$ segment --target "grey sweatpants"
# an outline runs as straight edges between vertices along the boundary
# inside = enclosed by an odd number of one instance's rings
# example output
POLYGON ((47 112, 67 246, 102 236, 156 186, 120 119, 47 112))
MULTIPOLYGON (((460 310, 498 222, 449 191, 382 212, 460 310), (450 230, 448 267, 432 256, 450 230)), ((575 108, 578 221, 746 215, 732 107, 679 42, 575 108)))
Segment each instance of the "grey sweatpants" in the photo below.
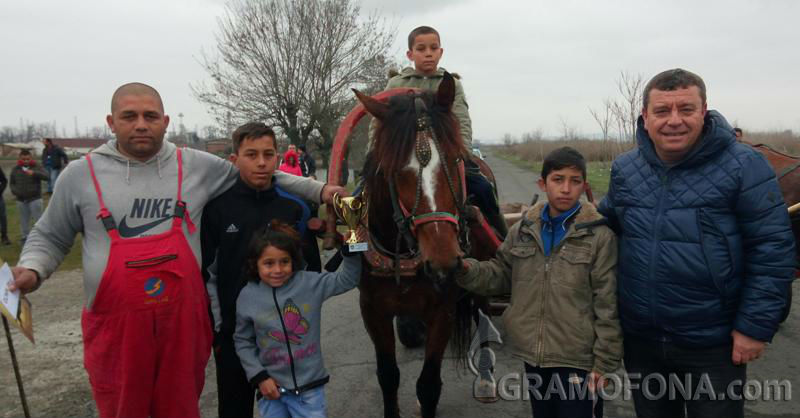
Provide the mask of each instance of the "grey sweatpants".
POLYGON ((41 198, 25 202, 17 201, 17 206, 20 218, 21 232, 21 241, 25 241, 32 227, 42 214, 43 208, 43 202, 41 198))

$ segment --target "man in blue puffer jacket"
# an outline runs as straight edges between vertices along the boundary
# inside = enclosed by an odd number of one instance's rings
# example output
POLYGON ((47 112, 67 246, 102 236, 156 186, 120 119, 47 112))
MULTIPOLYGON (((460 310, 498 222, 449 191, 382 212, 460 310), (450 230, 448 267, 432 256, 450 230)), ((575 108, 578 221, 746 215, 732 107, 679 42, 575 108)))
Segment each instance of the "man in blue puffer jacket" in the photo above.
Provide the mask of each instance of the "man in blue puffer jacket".
POLYGON ((786 301, 794 269, 794 242, 787 211, 773 171, 760 153, 736 141, 733 129, 717 111, 707 111, 705 84, 699 76, 679 68, 658 74, 645 86, 642 111, 637 130, 637 148, 618 157, 613 164, 609 193, 599 206, 619 235, 618 290, 619 313, 624 333, 624 363, 633 383, 648 386, 633 392, 637 416, 655 417, 699 416, 743 417, 742 383, 746 377, 746 363, 759 357, 776 332, 786 301), (686 396, 658 396, 672 376, 684 384, 689 379, 686 396))

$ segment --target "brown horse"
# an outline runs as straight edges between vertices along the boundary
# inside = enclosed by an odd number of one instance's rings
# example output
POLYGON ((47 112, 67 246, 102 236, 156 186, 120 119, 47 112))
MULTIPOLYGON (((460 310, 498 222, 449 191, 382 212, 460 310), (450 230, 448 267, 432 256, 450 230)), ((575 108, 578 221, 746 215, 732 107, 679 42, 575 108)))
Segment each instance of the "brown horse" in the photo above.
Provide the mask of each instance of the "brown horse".
MULTIPOLYGON (((785 202, 787 206, 791 206, 800 202, 800 158, 779 152, 765 144, 752 144, 742 141, 744 143, 750 145, 758 151, 762 153, 770 164, 775 172, 785 202)), ((791 224, 796 243, 796 264, 800 267, 800 212, 790 213, 791 224)), ((788 317, 792 303, 792 292, 790 287, 789 297, 787 305, 782 315, 781 322, 785 321, 788 317)), ((800 268, 796 272, 796 277, 800 277, 800 268)))
POLYGON ((397 393, 400 379, 395 352, 394 315, 418 316, 426 325, 425 358, 422 371, 416 383, 416 391, 423 418, 434 417, 441 392, 440 370, 445 349, 449 342, 462 359, 468 347, 471 327, 470 298, 454 282, 453 275, 460 267, 467 240, 466 233, 462 160, 469 154, 462 143, 451 108, 455 93, 454 79, 447 74, 436 92, 412 92, 391 97, 388 104, 356 92, 364 108, 380 122, 364 170, 364 194, 368 204, 367 220, 371 246, 379 249, 385 259, 393 258, 394 274, 378 271, 372 258, 381 256, 367 254, 360 290, 360 303, 363 320, 375 347, 378 379, 383 395, 385 418, 396 418, 400 416, 397 393), (400 267, 406 262, 405 277, 401 277, 400 267))
MULTIPOLYGON (((750 144, 742 141, 763 154, 772 167, 776 174, 785 203, 790 206, 800 202, 800 158, 782 153, 764 144, 750 144)), ((792 223, 792 227, 795 237, 797 243, 800 243, 800 214, 796 214, 791 217, 792 223)), ((796 248, 798 260, 800 260, 800 244, 796 248)))

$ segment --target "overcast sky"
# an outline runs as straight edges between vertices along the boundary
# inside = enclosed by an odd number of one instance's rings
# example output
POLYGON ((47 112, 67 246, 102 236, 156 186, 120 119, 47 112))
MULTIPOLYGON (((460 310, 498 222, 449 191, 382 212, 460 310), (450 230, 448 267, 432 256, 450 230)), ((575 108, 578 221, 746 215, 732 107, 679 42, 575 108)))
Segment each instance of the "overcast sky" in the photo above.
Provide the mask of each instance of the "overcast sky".
MULTIPOLYGON (((394 24, 398 34, 393 53, 405 63, 406 34, 417 25, 431 25, 440 31, 445 52, 440 66, 461 74, 469 104, 475 138, 489 140, 539 129, 554 137, 560 133, 563 120, 586 135, 599 132, 588 111, 589 107, 600 108, 605 97, 616 97, 615 82, 622 70, 648 78, 667 68, 681 67, 699 73, 707 83, 709 105, 746 130, 800 129, 800 24, 800 0, 661 1, 647 0, 559 1, 511 0, 486 1, 406 0, 398 1, 364 0, 363 11, 377 10, 394 24)), ((59 131, 73 135, 75 117, 80 130, 103 124, 113 90, 122 83, 139 80, 159 89, 175 124, 180 112, 188 129, 214 123, 204 106, 195 100, 188 84, 208 79, 198 62, 201 50, 214 51, 217 19, 224 9, 224 0, 59 1, 3 1, 0 15, 0 126, 19 126, 20 118, 36 122, 56 121, 59 131)))

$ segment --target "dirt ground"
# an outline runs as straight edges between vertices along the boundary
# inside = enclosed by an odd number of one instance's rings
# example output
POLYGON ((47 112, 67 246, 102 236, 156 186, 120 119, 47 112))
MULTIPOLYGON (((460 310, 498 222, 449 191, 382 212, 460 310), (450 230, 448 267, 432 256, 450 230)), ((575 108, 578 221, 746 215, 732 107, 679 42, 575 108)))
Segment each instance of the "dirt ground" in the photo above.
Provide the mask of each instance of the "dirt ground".
MULTIPOLYGON (((83 301, 82 270, 58 272, 40 291, 34 292, 29 297, 33 307, 35 339, 42 342, 34 345, 15 329, 12 332, 14 345, 21 371, 30 411, 32 417, 92 417, 97 415, 86 373, 83 367, 80 319, 83 301)), ((0 351, 0 417, 24 417, 5 336, 0 351)), ((210 361, 206 374, 206 385, 201 402, 204 417, 216 416, 216 388, 213 361, 210 361)))

